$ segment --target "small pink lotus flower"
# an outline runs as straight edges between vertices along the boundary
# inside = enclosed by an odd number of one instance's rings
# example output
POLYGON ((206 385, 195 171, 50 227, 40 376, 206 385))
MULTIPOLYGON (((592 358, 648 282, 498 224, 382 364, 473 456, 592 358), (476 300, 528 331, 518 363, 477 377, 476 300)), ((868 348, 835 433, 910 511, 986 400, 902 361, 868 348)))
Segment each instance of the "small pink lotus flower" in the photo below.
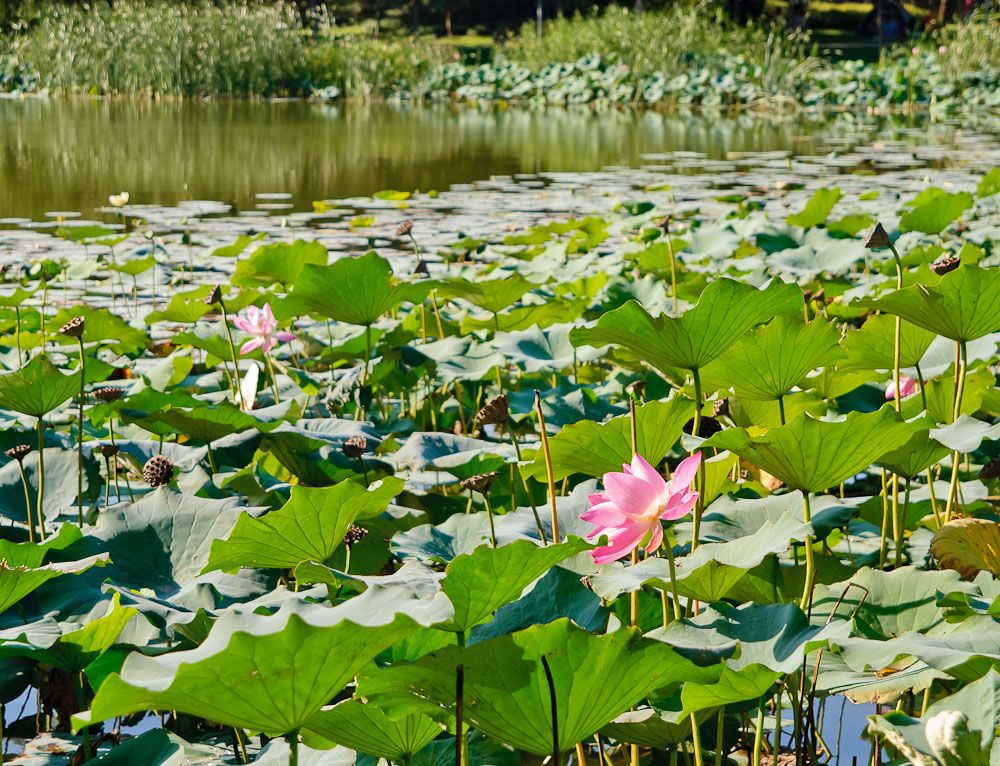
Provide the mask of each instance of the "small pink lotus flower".
POLYGON ((700 451, 681 462, 669 483, 640 455, 634 453, 631 465, 623 464, 623 473, 613 472, 606 473, 603 478, 605 492, 589 495, 590 508, 580 518, 597 526, 587 537, 592 540, 603 534, 608 536, 609 544, 591 551, 595 563, 602 564, 618 560, 635 549, 648 537, 645 549, 649 554, 658 548, 664 536, 660 520, 672 521, 681 518, 692 511, 699 493, 690 489, 701 461, 700 451))
POLYGON ((938 47, 938 55, 942 55, 946 54, 948 50, 946 46, 943 45, 938 47))
MULTIPOLYGON (((916 379, 906 375, 901 374, 899 379, 901 398, 905 398, 916 391, 917 383, 916 379)), ((890 381, 886 388, 885 399, 892 400, 896 398, 897 394, 895 385, 895 381, 890 381)))
POLYGON ((920 51, 921 50, 917 47, 913 47, 911 51, 912 55, 917 56, 915 55, 919 55, 920 51))
POLYGON ((262 310, 255 306, 249 306, 246 311, 246 317, 235 317, 232 322, 239 329, 253 336, 240 347, 240 355, 245 355, 260 347, 265 355, 279 342, 294 340, 295 336, 289 332, 277 331, 277 322, 268 302, 262 310))

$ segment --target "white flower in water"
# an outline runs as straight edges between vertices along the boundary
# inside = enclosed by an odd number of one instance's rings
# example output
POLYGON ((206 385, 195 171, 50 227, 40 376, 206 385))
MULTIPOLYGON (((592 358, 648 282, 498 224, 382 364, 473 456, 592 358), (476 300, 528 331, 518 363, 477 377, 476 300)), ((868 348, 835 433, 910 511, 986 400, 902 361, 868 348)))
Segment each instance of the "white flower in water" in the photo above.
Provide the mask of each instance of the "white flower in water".
POLYGON ((115 207, 123 207, 128 203, 130 195, 127 191, 123 191, 118 194, 113 194, 109 196, 109 203, 115 207))

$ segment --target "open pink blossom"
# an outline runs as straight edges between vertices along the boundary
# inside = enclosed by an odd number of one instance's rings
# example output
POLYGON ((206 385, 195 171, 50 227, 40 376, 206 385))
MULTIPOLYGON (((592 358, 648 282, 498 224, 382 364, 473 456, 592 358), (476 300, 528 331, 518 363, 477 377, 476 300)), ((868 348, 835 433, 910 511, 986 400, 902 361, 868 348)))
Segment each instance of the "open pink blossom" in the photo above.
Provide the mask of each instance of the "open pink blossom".
MULTIPOLYGON (((917 383, 916 379, 906 375, 901 374, 899 378, 901 398, 905 398, 916 391, 917 383)), ((885 397, 888 400, 895 399, 897 395, 895 381, 890 381, 886 388, 885 397)))
POLYGON ((240 355, 245 355, 260 347, 265 355, 278 343, 292 340, 296 337, 290 333, 276 330, 278 325, 269 304, 265 304, 262 310, 254 305, 247 308, 245 317, 234 317, 233 322, 236 327, 253 336, 240 347, 240 355))
POLYGON ((691 513, 699 494, 691 488, 701 460, 701 453, 696 453, 681 462, 669 483, 640 455, 634 453, 631 465, 623 464, 623 473, 613 472, 606 473, 603 478, 605 492, 589 495, 589 509, 580 516, 597 527, 587 537, 592 540, 606 534, 610 543, 591 552, 595 562, 601 564, 618 560, 638 547, 645 538, 650 538, 644 550, 651 553, 658 548, 664 536, 660 520, 673 521, 691 513))

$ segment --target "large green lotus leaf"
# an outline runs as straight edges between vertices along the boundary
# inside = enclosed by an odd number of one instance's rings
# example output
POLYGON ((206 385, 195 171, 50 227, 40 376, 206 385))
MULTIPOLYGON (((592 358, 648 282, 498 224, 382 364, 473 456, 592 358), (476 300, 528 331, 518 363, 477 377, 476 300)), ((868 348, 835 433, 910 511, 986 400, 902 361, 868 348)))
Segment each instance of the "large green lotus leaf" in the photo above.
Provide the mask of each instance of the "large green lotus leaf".
POLYGON ((41 287, 42 283, 38 282, 32 290, 27 291, 18 286, 14 288, 13 292, 9 295, 0 296, 0 306, 10 308, 19 307, 26 300, 36 293, 41 287))
POLYGON ((121 607, 119 597, 116 593, 112 599, 99 604, 84 623, 59 623, 60 634, 54 642, 46 635, 43 641, 36 643, 30 632, 24 636, 4 641, 0 644, 0 657, 21 656, 44 662, 68 671, 80 672, 118 641, 127 624, 138 614, 137 609, 121 607))
MULTIPOLYGON (((487 512, 467 513, 455 513, 439 524, 423 524, 394 535, 390 544, 394 555, 401 560, 411 556, 423 562, 447 563, 458 555, 471 553, 491 537, 487 512)), ((579 518, 588 507, 588 495, 597 491, 597 481, 590 480, 578 484, 569 495, 556 497, 556 512, 561 540, 565 540, 571 535, 583 538, 593 530, 593 525, 579 518)), ((535 514, 530 507, 519 507, 516 511, 493 516, 497 543, 501 546, 518 539, 540 540, 535 514)), ((538 509, 546 540, 552 541, 551 515, 547 507, 538 509)))
POLYGON ((443 298, 460 298, 494 314, 498 313, 516 302, 536 285, 515 273, 509 277, 491 280, 477 280, 473 281, 461 279, 449 280, 441 285, 438 291, 443 298))
POLYGON ((409 757, 420 750, 442 733, 442 726, 431 718, 417 712, 394 720, 376 707, 356 699, 350 699, 319 711, 304 725, 303 740, 310 747, 322 749, 332 743, 348 747, 359 752, 394 761, 409 761, 409 757))
MULTIPOLYGON (((842 341, 842 345, 848 357, 837 365, 840 370, 890 370, 894 367, 895 339, 895 326, 896 318, 890 315, 880 314, 869 317, 859 330, 849 330, 842 341)), ((901 325, 900 342, 900 368, 911 368, 918 364, 935 337, 935 333, 908 321, 903 321, 901 325)))
POLYGON ((995 762, 996 757, 990 758, 990 750, 995 749, 995 732, 1000 720, 1000 676, 995 669, 990 669, 986 675, 951 695, 931 704, 920 719, 913 718, 900 711, 893 711, 883 716, 869 716, 869 731, 885 736, 888 742, 899 748, 912 763, 934 765, 941 763, 957 766, 968 764, 989 764, 995 762), (961 756, 949 761, 940 748, 941 723, 946 719, 931 722, 936 717, 943 714, 947 717, 955 715, 950 711, 959 711, 965 718, 957 730, 949 734, 950 746, 948 750, 961 752, 961 756))
POLYGON ((445 721, 454 720, 456 667, 464 666, 464 718, 470 726, 499 741, 540 756, 553 751, 552 711, 550 693, 542 658, 548 663, 555 692, 559 751, 568 751, 655 690, 689 680, 711 681, 719 676, 721 665, 699 666, 665 644, 643 638, 637 628, 625 628, 598 637, 564 619, 476 644, 467 648, 452 647, 430 654, 410 664, 390 667, 361 676, 358 692, 393 716, 421 712, 445 721))
MULTIPOLYGON (((46 482, 42 506, 43 517, 47 520, 54 520, 66 513, 76 516, 78 462, 79 458, 75 450, 47 446, 44 451, 44 474, 46 482)), ((10 461, 0 469, 0 516, 27 524, 27 506, 20 472, 16 461, 10 461)), ((85 509, 91 504, 104 485, 101 475, 99 456, 85 447, 83 466, 83 489, 85 509)), ((25 475, 28 485, 33 517, 35 513, 39 475, 37 450, 33 450, 23 461, 25 475)))
POLYGON ((444 596, 420 600, 404 590, 374 588, 334 608, 289 602, 273 615, 225 613, 215 624, 204 643, 194 650, 172 652, 155 658, 132 653, 119 674, 111 674, 100 687, 89 711, 73 718, 76 728, 131 712, 168 709, 199 716, 215 722, 276 736, 298 730, 338 693, 363 668, 383 650, 420 628, 448 618, 452 610, 444 596))
POLYGON ((333 555, 351 524, 357 519, 377 515, 385 511, 390 501, 402 490, 403 481, 390 476, 368 490, 352 480, 345 480, 334 486, 321 488, 293 487, 289 501, 280 509, 255 518, 248 514, 241 515, 226 538, 212 541, 209 559, 201 574, 217 570, 234 573, 241 567, 257 567, 287 569, 308 561, 325 562, 333 555))
POLYGON ((328 261, 328 253, 326 247, 320 242, 297 239, 291 243, 283 242, 273 243, 259 247, 247 259, 239 260, 231 280, 233 285, 241 287, 267 287, 277 282, 286 290, 295 282, 305 264, 318 264, 325 265, 328 261))
POLYGON ((972 590, 972 585, 962 582, 959 575, 952 571, 929 572, 909 566, 886 572, 864 567, 846 582, 817 586, 814 592, 812 615, 814 619, 826 619, 836 609, 835 616, 847 620, 853 613, 856 634, 870 639, 883 640, 911 631, 934 634, 949 630, 944 613, 936 601, 938 592, 952 593, 962 590, 972 590))
POLYGON ((253 429, 263 432, 271 431, 279 427, 285 417, 294 418, 298 413, 298 406, 292 400, 268 409, 272 412, 262 413, 257 410, 257 416, 244 412, 233 404, 226 402, 215 405, 202 404, 196 408, 186 409, 171 407, 160 411, 144 412, 124 408, 119 411, 123 423, 133 423, 154 433, 158 433, 157 425, 167 425, 171 430, 198 441, 210 442, 238 432, 253 429))
POLYGON ((499 330, 506 333, 529 330, 533 328, 545 328, 557 322, 578 317, 584 308, 580 302, 550 299, 543 303, 517 307, 511 310, 498 315, 486 314, 478 316, 468 315, 462 318, 460 328, 461 335, 467 335, 478 330, 499 330))
MULTIPOLYGON (((749 570, 760 564, 767 556, 786 551, 792 541, 802 541, 811 532, 810 527, 786 513, 775 522, 766 521, 752 534, 726 542, 702 544, 691 554, 678 558, 675 563, 677 589, 679 594, 700 601, 713 602, 723 599, 749 570)), ((604 565, 590 580, 591 586, 598 595, 607 600, 615 598, 622 592, 631 592, 649 583, 670 592, 669 562, 666 558, 650 557, 632 566, 624 567, 618 564, 604 565)))
MULTIPOLYGON (((595 476, 622 470, 622 464, 632 462, 631 423, 629 416, 623 415, 602 423, 586 420, 565 426, 549 443, 554 479, 560 480, 573 473, 595 476)), ((694 402, 684 397, 676 396, 666 402, 651 401, 637 408, 637 451, 652 465, 657 465, 680 438, 684 425, 694 414, 694 402)), ((540 449, 535 458, 541 473, 543 457, 540 449)))
POLYGON ((984 440, 992 441, 1000 438, 1000 424, 991 425, 963 414, 951 424, 933 429, 929 432, 930 437, 952 450, 962 453, 970 453, 979 449, 984 440))
POLYGON ((18 603, 23 598, 49 580, 67 574, 77 574, 85 571, 94 566, 102 566, 107 563, 109 557, 105 554, 91 556, 76 561, 58 562, 37 566, 30 566, 13 564, 7 559, 0 560, 0 613, 18 603))
POLYGON ((223 763, 226 758, 231 756, 231 750, 223 751, 221 747, 205 744, 191 744, 169 731, 160 728, 147 731, 131 739, 125 739, 97 759, 87 762, 88 766, 177 766, 195 763, 204 764, 223 763))
MULTIPOLYGON (((701 542, 726 542, 755 534, 764 524, 781 525, 783 518, 790 515, 793 519, 804 521, 802 494, 799 490, 787 493, 760 498, 733 497, 726 495, 719 498, 705 509, 699 532, 701 542)), ((857 511, 854 507, 846 505, 844 501, 830 495, 820 495, 810 499, 812 536, 818 540, 824 540, 834 529, 843 528, 857 511)), ((675 531, 679 542, 690 542, 693 526, 689 520, 677 524, 675 531)))
MULTIPOLYGON (((39 354, 18 370, 0 376, 0 407, 34 417, 41 417, 58 407, 80 390, 80 377, 78 373, 66 374, 54 365, 45 354, 39 354)), ((91 383, 105 380, 113 370, 111 366, 92 358, 86 364, 86 382, 91 383)))
POLYGON ((887 293, 877 299, 864 298, 859 305, 899 316, 929 331, 956 341, 967 342, 1000 330, 1000 270, 964 265, 944 275, 936 285, 917 284, 887 293))
POLYGON ((361 257, 343 257, 329 265, 307 264, 303 266, 291 296, 306 312, 357 325, 371 325, 385 313, 403 302, 419 302, 425 298, 432 286, 429 281, 413 281, 394 285, 392 271, 388 261, 371 251, 361 257))
MULTIPOLYGON (((657 700, 655 708, 641 707, 636 710, 623 713, 601 729, 602 734, 618 741, 650 748, 666 749, 691 740, 692 731, 691 726, 691 714, 684 712, 679 692, 666 700, 657 700)), ((699 726, 710 717, 710 711, 703 711, 695 714, 699 726)))
POLYGON ((852 412, 841 421, 820 421, 803 413, 784 426, 773 428, 759 436, 751 436, 745 429, 729 429, 716 434, 704 443, 704 447, 715 447, 732 451, 786 483, 789 487, 810 492, 819 492, 836 485, 865 469, 888 452, 904 445, 920 426, 905 423, 887 406, 873 413, 852 412))
POLYGON ((832 652, 824 652, 820 661, 820 671, 816 686, 819 695, 843 694, 854 703, 884 703, 896 701, 905 693, 920 694, 936 680, 948 679, 948 675, 918 660, 907 659, 899 666, 893 666, 888 673, 881 668, 858 671, 847 665, 840 656, 832 652))
MULTIPOLYGON (((162 487, 138 499, 136 503, 124 503, 102 511, 93 533, 112 558, 107 571, 112 582, 123 587, 137 589, 150 588, 160 597, 173 596, 185 586, 194 584, 209 559, 210 547, 215 539, 224 537, 232 529, 238 518, 248 512, 241 499, 235 497, 222 500, 183 495, 162 487)), ((250 509, 249 513, 260 513, 266 509, 250 509)), ((216 581, 221 590, 226 590, 216 581)))
POLYGON ((624 347, 652 366, 668 374, 671 368, 700 369, 722 354, 746 332, 755 326, 778 315, 800 313, 804 302, 798 286, 775 280, 763 290, 726 278, 719 278, 709 284, 695 307, 683 313, 680 318, 650 316, 638 303, 631 301, 616 310, 604 314, 592 328, 576 328, 569 336, 574 344, 600 347, 613 344, 624 347))
POLYGON ((969 618, 945 634, 928 634, 912 631, 888 640, 853 638, 837 642, 841 655, 848 666, 857 671, 885 668, 902 657, 912 656, 929 666, 965 683, 974 681, 986 674, 990 668, 1000 668, 1000 638, 997 634, 995 620, 991 617, 978 615, 969 618))
POLYGON ((924 190, 915 202, 921 202, 903 215, 900 220, 900 230, 904 232, 917 231, 929 234, 938 234, 958 218, 974 204, 972 193, 964 192, 949 194, 940 189, 931 188, 924 190))
POLYGON ((604 349, 589 348, 576 349, 570 341, 569 337, 573 324, 558 324, 545 329, 534 327, 522 331, 499 333, 493 344, 504 354, 510 362, 523 368, 527 373, 548 372, 556 372, 579 363, 595 361, 604 355, 604 349))
POLYGON ((500 607, 519 597, 525 588, 552 567, 566 559, 592 547, 589 543, 575 537, 568 541, 553 545, 541 546, 530 540, 518 540, 495 548, 483 545, 475 549, 472 553, 458 556, 451 560, 446 568, 446 576, 441 582, 441 588, 451 601, 455 609, 455 616, 448 629, 462 632, 467 631, 488 617, 500 607))
POLYGON ((977 187, 977 197, 984 198, 1000 192, 1000 168, 995 168, 984 174, 977 187))
POLYGON ((841 335, 833 324, 819 319, 806 324, 797 316, 778 316, 767 325, 749 332, 730 347, 723 357, 718 358, 706 367, 702 374, 703 389, 707 391, 732 388, 740 399, 759 400, 774 400, 785 395, 798 385, 816 368, 834 366, 840 359, 841 353, 838 343, 841 335))
POLYGON ((580 574, 562 566, 555 566, 531 585, 520 598, 500 608, 491 621, 478 625, 472 629, 468 640, 470 644, 525 629, 533 625, 548 623, 563 617, 568 618, 578 625, 593 632, 603 632, 608 622, 608 610, 598 596, 582 583, 580 574))
POLYGON ((971 591, 964 588, 954 592, 938 592, 938 603, 944 611, 945 619, 951 622, 960 622, 974 614, 984 614, 996 617, 1000 615, 1000 581, 989 572, 983 570, 973 580, 973 587, 971 591))
POLYGON ((826 222, 834 205, 841 197, 841 192, 839 188, 829 188, 825 187, 817 190, 806 204, 801 212, 788 216, 785 220, 789 224, 807 229, 826 222))
POLYGON ((935 425, 931 417, 925 415, 911 422, 919 424, 923 427, 913 434, 907 442, 900 447, 884 454, 876 463, 901 477, 912 479, 951 453, 949 449, 930 437, 930 429, 935 425))
POLYGON ((46 323, 47 329, 53 338, 63 345, 76 346, 77 340, 58 334, 58 330, 73 318, 80 316, 85 317, 84 332, 82 338, 85 344, 94 343, 108 343, 108 347, 120 354, 138 355, 140 351, 145 349, 149 341, 147 333, 129 324, 106 309, 81 304, 67 309, 62 309, 46 323))
MULTIPOLYGON (((923 396, 915 395, 905 398, 902 404, 902 416, 908 420, 924 411, 923 403, 926 399, 926 411, 936 423, 950 423, 954 415, 954 405, 956 392, 954 375, 935 378, 925 384, 923 396)), ((984 399, 987 395, 995 390, 996 377, 989 368, 983 368, 967 374, 959 415, 969 416, 979 411, 982 407, 984 399)))

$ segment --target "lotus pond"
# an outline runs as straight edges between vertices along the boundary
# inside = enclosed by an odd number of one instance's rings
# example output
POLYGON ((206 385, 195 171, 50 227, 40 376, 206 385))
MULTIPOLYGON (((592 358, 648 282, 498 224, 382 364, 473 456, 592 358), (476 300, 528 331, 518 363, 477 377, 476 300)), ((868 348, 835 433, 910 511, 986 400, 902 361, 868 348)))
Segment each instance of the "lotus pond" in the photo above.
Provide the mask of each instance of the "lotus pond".
POLYGON ((940 144, 908 135, 828 138, 840 151, 685 151, 660 145, 619 166, 447 179, 433 192, 388 191, 331 199, 256 185, 252 211, 221 201, 115 194, 104 205, 78 195, 70 212, 28 210, 0 228, 0 449, 0 681, 6 757, 20 764, 272 764, 543 765, 852 763, 987 764, 999 759, 1000 478, 1000 250, 1000 146, 986 135, 945 130, 940 144))

